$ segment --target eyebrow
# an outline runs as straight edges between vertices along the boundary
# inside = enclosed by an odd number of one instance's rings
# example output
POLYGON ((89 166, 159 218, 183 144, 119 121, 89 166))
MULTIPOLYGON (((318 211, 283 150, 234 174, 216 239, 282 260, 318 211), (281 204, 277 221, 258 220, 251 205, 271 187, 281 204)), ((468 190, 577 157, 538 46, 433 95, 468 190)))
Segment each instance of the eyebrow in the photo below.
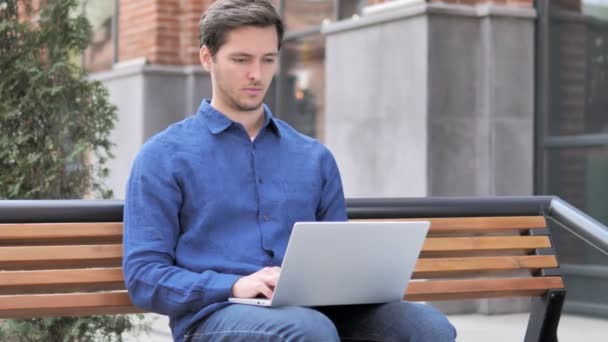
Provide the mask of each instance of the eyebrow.
MULTIPOLYGON (((253 55, 247 53, 241 52, 237 52, 235 53, 229 54, 229 57, 253 57, 253 55)), ((278 57, 278 53, 277 52, 273 52, 271 53, 267 53, 262 56, 266 57, 278 57)))

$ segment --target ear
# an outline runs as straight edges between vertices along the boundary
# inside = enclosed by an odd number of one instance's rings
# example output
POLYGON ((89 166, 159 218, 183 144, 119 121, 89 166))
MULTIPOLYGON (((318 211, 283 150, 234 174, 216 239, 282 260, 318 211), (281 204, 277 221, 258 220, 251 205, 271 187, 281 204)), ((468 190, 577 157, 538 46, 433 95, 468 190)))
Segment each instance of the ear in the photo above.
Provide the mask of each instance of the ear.
POLYGON ((209 50, 206 46, 203 46, 199 51, 199 58, 202 65, 205 70, 209 72, 212 70, 213 60, 213 59, 209 50))

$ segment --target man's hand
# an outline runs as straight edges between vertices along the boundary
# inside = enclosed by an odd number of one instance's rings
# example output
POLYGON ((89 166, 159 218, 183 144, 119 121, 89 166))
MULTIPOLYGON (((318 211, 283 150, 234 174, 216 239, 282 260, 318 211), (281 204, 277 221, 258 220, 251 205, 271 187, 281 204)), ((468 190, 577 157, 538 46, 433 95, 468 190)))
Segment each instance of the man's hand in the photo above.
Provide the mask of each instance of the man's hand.
POLYGON ((232 288, 232 296, 238 298, 254 298, 260 295, 262 295, 267 298, 271 298, 279 277, 280 271, 280 267, 266 267, 257 272, 241 278, 236 281, 232 288))

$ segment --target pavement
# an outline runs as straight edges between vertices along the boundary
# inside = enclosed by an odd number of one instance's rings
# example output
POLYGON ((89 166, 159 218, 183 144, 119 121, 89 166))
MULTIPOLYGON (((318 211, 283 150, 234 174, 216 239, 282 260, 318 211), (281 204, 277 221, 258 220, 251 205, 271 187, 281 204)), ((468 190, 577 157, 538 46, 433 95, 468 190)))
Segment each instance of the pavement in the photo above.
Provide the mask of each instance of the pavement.
MULTIPOLYGON (((523 341, 527 327, 529 314, 492 315, 470 314, 466 315, 450 315, 448 316, 452 323, 457 329, 459 336, 457 341, 474 342, 486 341, 499 342, 504 342, 523 341)), ((608 319, 589 318, 589 317, 562 314, 558 331, 558 340, 561 342, 567 342, 571 341, 582 342, 608 341, 608 319)))
MULTIPOLYGON (((504 342, 523 341, 528 321, 528 314, 485 315, 481 314, 460 314, 447 316, 458 331, 457 341, 472 342, 490 341, 495 342, 504 342)), ((598 341, 599 342, 608 341, 608 319, 602 319, 566 314, 562 314, 558 331, 559 342, 577 342, 581 341, 590 342, 598 341)), ((158 342, 168 342, 172 341, 167 317, 153 314, 146 314, 147 319, 151 324, 151 330, 147 335, 143 334, 137 337, 125 336, 125 342, 145 341, 158 342)))

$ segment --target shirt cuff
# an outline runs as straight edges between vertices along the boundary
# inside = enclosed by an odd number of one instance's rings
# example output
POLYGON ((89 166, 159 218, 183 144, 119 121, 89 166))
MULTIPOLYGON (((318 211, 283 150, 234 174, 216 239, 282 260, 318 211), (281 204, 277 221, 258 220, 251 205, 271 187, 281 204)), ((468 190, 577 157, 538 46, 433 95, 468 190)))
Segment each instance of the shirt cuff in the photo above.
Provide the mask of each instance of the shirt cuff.
POLYGON ((234 284, 242 275, 229 274, 225 274, 219 273, 214 277, 213 281, 212 286, 216 291, 214 291, 214 297, 211 302, 219 302, 226 301, 230 297, 232 297, 232 288, 234 284))

